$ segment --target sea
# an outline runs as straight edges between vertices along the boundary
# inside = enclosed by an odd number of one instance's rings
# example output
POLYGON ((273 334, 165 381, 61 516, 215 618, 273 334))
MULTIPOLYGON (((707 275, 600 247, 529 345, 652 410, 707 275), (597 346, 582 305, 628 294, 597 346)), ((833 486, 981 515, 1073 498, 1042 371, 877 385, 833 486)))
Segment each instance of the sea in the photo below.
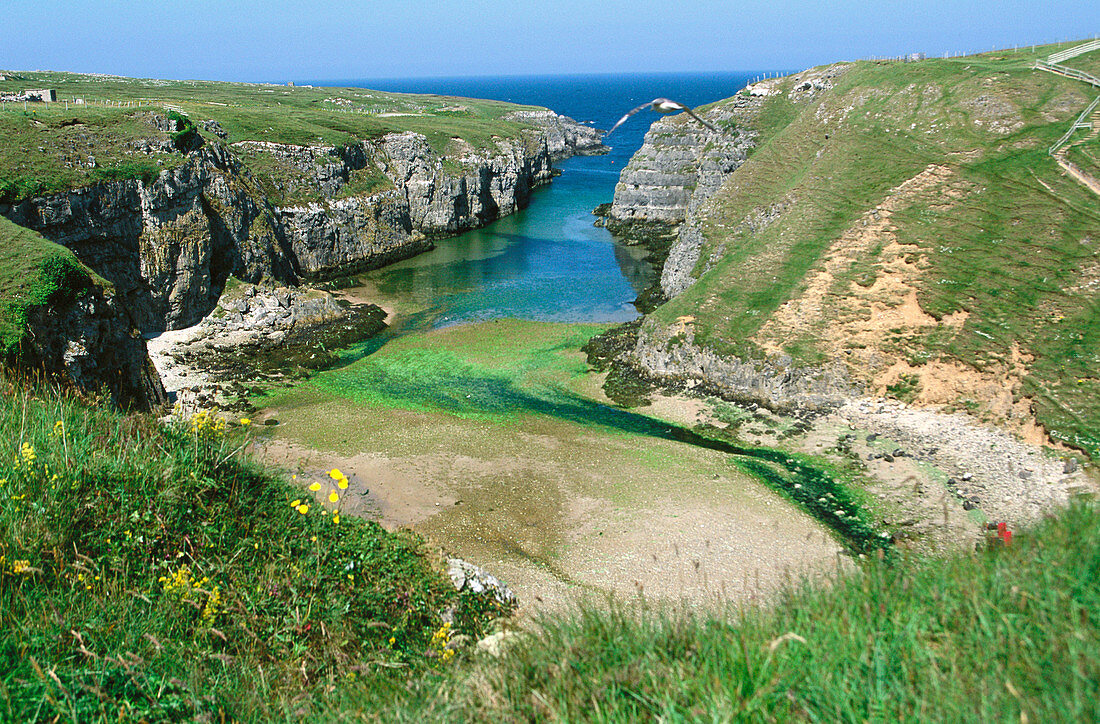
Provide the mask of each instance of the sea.
MULTIPOLYGON (((593 208, 612 199, 619 174, 642 143, 647 129, 660 116, 646 109, 632 117, 604 141, 612 149, 607 155, 575 157, 555 164, 563 172, 548 185, 534 192, 528 208, 485 227, 439 243, 433 251, 367 274, 369 284, 387 296, 402 298, 423 311, 398 323, 404 332, 507 317, 544 321, 577 322, 626 322, 639 316, 632 300, 654 280, 654 271, 644 259, 642 250, 619 243, 605 229, 594 226, 593 208)), ((599 129, 609 129, 627 110, 660 96, 694 107, 731 96, 765 72, 734 72, 603 75, 470 77, 447 78, 302 80, 307 84, 490 99, 542 106, 599 129)))

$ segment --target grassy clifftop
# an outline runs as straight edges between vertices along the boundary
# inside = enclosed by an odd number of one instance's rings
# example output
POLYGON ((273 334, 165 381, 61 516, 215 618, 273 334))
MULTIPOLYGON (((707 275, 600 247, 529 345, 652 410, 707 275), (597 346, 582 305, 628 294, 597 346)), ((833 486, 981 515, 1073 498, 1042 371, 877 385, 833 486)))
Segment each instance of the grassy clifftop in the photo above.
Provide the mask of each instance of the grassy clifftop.
POLYGON ((37 233, 19 226, 0 216, 0 288, 3 292, 0 296, 0 358, 10 358, 18 353, 22 341, 27 333, 27 314, 30 307, 56 304, 73 296, 93 284, 108 286, 107 282, 96 275, 81 264, 70 250, 47 240, 37 233))
MULTIPOLYGON (((468 149, 492 149, 494 138, 517 138, 530 126, 505 119, 509 113, 531 107, 493 101, 391 93, 355 88, 318 88, 204 81, 169 81, 54 72, 4 72, 8 79, 0 82, 0 93, 18 93, 29 88, 55 88, 59 103, 47 104, 0 103, 0 203, 38 194, 61 191, 113 177, 133 178, 155 176, 160 169, 181 163, 181 155, 162 145, 170 135, 152 126, 149 114, 174 109, 195 121, 199 133, 211 141, 219 138, 202 122, 215 121, 231 142, 258 141, 292 145, 342 147, 393 132, 410 131, 424 134, 435 153, 460 155, 468 149), (76 106, 73 98, 87 102, 76 106)), ((243 159, 262 176, 278 169, 277 159, 243 159)))
MULTIPOLYGON (((682 316, 693 316, 694 340, 720 352, 744 357, 786 352, 805 365, 840 358, 874 392, 922 402, 952 405, 1025 428, 1035 419, 1054 437, 1096 453, 1100 448, 1100 304, 1100 198, 1066 174, 1046 151, 1097 93, 1086 84, 1032 69, 1032 63, 1053 48, 906 63, 856 62, 823 67, 760 85, 770 90, 756 125, 761 136, 750 158, 697 214, 704 241, 692 287, 653 313, 656 320, 671 326, 682 316)), ((1083 133, 1075 139, 1074 158, 1089 174, 1100 175, 1100 137, 1083 133)), ((1069 62, 1089 71, 1100 61, 1095 51, 1069 62)))
POLYGON ((386 533, 377 523, 338 515, 345 490, 335 476, 320 474, 292 482, 262 470, 241 454, 251 430, 200 415, 164 427, 148 416, 119 414, 101 400, 83 400, 7 378, 0 380, 0 634, 0 719, 7 721, 166 721, 311 719, 328 716, 330 702, 352 684, 380 690, 403 683, 408 673, 445 665, 455 654, 445 647, 454 634, 477 635, 502 608, 494 599, 457 592, 416 536, 386 533), (449 608, 454 623, 443 622, 449 608))

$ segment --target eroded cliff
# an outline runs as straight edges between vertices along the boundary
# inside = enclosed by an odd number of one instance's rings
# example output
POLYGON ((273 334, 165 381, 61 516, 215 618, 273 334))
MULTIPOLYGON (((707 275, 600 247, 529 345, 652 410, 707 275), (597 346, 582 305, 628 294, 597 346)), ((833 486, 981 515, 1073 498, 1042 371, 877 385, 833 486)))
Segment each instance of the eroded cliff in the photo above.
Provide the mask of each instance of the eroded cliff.
MULTIPOLYGON (((306 146, 247 141, 231 145, 210 141, 184 153, 184 158, 149 179, 134 178, 104 181, 63 193, 28 198, 12 204, 0 204, 0 215, 72 250, 80 261, 114 285, 114 303, 96 309, 120 315, 126 328, 152 333, 194 325, 214 308, 230 274, 247 282, 290 284, 372 268, 428 250, 433 240, 485 225, 526 205, 532 190, 552 178, 551 158, 592 148, 592 130, 546 111, 515 137, 493 137, 491 147, 475 147, 453 137, 445 154, 435 152, 425 136, 412 132, 392 133, 346 146, 306 146)), ((42 339, 67 337, 66 322, 55 313, 33 318, 42 339)), ((165 140, 158 137, 136 152, 163 153, 165 140)), ((34 357, 37 364, 54 364, 56 353, 34 357)), ((163 118, 153 117, 152 128, 165 134, 163 118)), ((105 356, 97 362, 107 375, 113 363, 105 356)), ((128 384, 138 391, 148 386, 136 377, 128 384)))

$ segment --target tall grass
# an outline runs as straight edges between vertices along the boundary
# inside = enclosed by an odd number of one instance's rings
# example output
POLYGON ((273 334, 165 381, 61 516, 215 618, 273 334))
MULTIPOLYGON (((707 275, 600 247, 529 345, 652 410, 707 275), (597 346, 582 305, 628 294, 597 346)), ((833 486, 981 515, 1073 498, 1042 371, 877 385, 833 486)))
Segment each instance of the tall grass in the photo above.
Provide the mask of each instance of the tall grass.
POLYGON ((166 426, 147 416, 128 416, 44 387, 4 378, 0 399, 0 702, 0 719, 15 721, 168 720, 227 717, 254 720, 315 715, 338 688, 360 678, 377 685, 450 659, 443 647, 453 632, 477 636, 500 609, 493 601, 455 592, 416 537, 386 533, 375 523, 336 515, 342 490, 335 478, 322 477, 318 496, 260 469, 241 454, 253 433, 201 416, 166 426), (454 628, 444 628, 442 614, 453 608, 454 628))
POLYGON ((831 587, 793 587, 770 607, 711 611, 652 606, 643 601, 584 606, 567 617, 541 619, 530 634, 515 640, 500 660, 487 660, 471 670, 456 670, 444 679, 423 679, 397 707, 394 716, 405 720, 526 721, 792 721, 1097 721, 1100 717, 1100 519, 1094 506, 1079 504, 1002 545, 948 558, 873 559, 859 571, 840 577, 831 587))

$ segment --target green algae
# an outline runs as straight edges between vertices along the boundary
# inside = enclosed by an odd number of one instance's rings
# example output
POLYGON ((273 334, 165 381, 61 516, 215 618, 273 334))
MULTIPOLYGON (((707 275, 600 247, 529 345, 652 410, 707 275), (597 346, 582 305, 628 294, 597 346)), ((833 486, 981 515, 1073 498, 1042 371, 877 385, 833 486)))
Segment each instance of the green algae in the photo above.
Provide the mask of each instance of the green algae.
MULTIPOLYGON (((855 552, 887 546, 888 537, 874 527, 860 497, 814 460, 779 450, 749 446, 720 436, 715 429, 693 429, 593 399, 586 394, 591 376, 581 345, 607 325, 556 324, 515 320, 497 320, 491 322, 463 325, 390 340, 372 353, 340 369, 320 373, 297 388, 276 395, 264 402, 286 409, 332 407, 343 411, 313 416, 312 443, 355 449, 355 433, 346 430, 347 401, 366 418, 383 411, 428 415, 431 421, 449 420, 456 427, 473 424, 479 431, 466 442, 475 448, 497 444, 494 429, 524 425, 535 430, 547 420, 554 421, 554 434, 582 435, 596 433, 614 438, 670 441, 727 454, 734 469, 767 485, 834 531, 855 552)), ((417 450, 415 433, 405 442, 408 453, 417 450)), ((648 448, 638 444, 639 455, 648 448)))

